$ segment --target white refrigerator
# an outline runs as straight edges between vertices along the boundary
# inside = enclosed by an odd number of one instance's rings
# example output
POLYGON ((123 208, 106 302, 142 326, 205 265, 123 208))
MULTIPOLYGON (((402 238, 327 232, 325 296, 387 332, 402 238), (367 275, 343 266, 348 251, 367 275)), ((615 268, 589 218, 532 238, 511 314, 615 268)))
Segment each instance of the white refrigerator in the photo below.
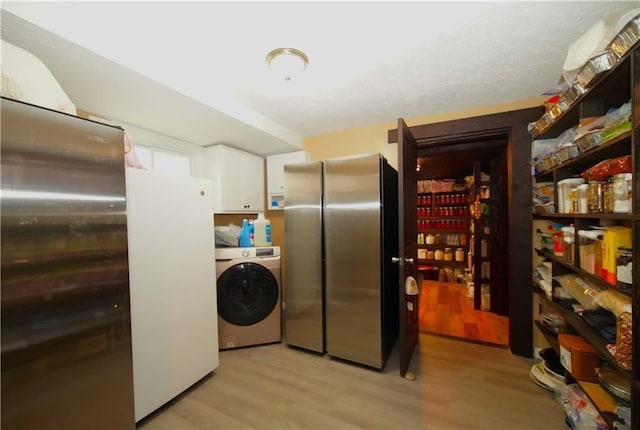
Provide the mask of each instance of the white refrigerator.
POLYGON ((175 176, 128 168, 126 179, 132 339, 135 415, 137 422, 216 369, 219 365, 213 213, 211 180, 175 176))

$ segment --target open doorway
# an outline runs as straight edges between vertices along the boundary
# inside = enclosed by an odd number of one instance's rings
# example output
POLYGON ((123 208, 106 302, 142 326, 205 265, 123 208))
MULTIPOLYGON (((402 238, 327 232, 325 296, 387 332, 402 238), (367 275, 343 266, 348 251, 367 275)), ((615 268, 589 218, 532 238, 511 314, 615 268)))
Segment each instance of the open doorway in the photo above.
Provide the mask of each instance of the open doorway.
POLYGON ((420 331, 505 347, 509 345, 508 281, 509 277, 506 251, 508 240, 508 206, 504 194, 508 188, 507 163, 507 137, 488 141, 470 142, 462 149, 448 151, 435 147, 418 149, 418 269, 424 277, 419 309, 419 327, 420 331))
MULTIPOLYGON (((432 156, 447 154, 452 157, 468 151, 490 150, 495 143, 498 149, 506 151, 506 164, 507 188, 503 193, 507 200, 508 222, 504 227, 507 233, 506 260, 500 263, 508 267, 508 302, 506 307, 509 313, 509 349, 514 354, 526 357, 533 357, 533 295, 531 289, 532 255, 531 166, 531 137, 527 129, 528 124, 538 119, 544 111, 543 106, 473 117, 407 127, 402 119, 398 119, 399 128, 388 130, 388 142, 399 144, 398 169, 403 178, 399 192, 405 198, 399 205, 401 225, 405 240, 409 240, 404 248, 405 266, 416 267, 417 257, 417 246, 414 239, 417 235, 415 199, 417 195, 415 186, 417 155, 425 150, 432 156), (416 148, 409 151, 403 148, 416 148)), ((401 326, 418 328, 418 312, 411 312, 406 320, 401 320, 401 326)), ((400 337, 401 348, 410 352, 415 344, 415 336, 404 342, 400 337)), ((456 165, 454 159, 447 165, 456 165)))

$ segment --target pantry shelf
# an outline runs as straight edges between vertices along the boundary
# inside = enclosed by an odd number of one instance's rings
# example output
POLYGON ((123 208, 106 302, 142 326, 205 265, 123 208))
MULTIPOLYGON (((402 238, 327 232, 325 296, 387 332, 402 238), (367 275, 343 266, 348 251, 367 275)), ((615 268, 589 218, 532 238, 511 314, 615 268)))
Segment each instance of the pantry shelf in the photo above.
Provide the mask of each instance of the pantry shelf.
POLYGON ((559 219, 592 219, 596 220, 600 219, 615 220, 640 220, 640 215, 632 214, 608 213, 589 213, 585 214, 577 213, 569 214, 564 213, 560 214, 534 214, 534 219, 544 219, 548 220, 559 219))
POLYGON ((590 326, 578 315, 574 312, 565 308, 560 304, 555 301, 550 299, 539 289, 534 291, 543 298, 544 302, 550 305, 554 311, 561 315, 570 326, 582 337, 591 344, 601 358, 608 362, 611 366, 615 368, 628 378, 631 379, 631 372, 621 367, 616 360, 611 354, 607 348, 607 342, 595 329, 590 326))
POLYGON ((537 181, 552 181, 554 172, 570 167, 573 172, 582 172, 603 159, 604 158, 614 158, 631 154, 631 132, 626 132, 601 145, 581 154, 577 157, 566 161, 545 171, 540 173, 535 176, 537 181))
POLYGON ((582 269, 556 256, 551 252, 544 250, 536 249, 536 253, 540 256, 569 269, 583 278, 585 278, 593 282, 598 286, 604 289, 610 289, 615 290, 627 296, 631 296, 631 293, 619 289, 614 285, 607 282, 600 277, 582 269))
POLYGON ((538 327, 545 338, 556 352, 559 353, 559 347, 558 334, 546 328, 540 321, 536 320, 534 322, 537 327, 538 327))

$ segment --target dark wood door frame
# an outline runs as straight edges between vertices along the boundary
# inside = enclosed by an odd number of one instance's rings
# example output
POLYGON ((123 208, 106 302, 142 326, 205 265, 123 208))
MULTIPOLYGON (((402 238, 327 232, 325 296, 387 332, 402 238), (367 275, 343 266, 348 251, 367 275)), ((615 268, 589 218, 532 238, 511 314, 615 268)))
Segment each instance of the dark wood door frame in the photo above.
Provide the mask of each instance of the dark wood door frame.
MULTIPOLYGON (((544 112, 543 107, 537 107, 506 112, 410 127, 411 134, 415 137, 418 149, 441 147, 443 151, 452 150, 478 142, 499 138, 507 138, 508 206, 509 219, 508 238, 509 289, 509 312, 510 316, 509 333, 509 346, 513 354, 532 358, 533 352, 532 289, 531 285, 532 261, 532 253, 531 168, 530 164, 531 148, 531 138, 526 125, 537 120, 544 112)), ((398 129, 388 130, 388 143, 396 143, 398 138, 398 129)))

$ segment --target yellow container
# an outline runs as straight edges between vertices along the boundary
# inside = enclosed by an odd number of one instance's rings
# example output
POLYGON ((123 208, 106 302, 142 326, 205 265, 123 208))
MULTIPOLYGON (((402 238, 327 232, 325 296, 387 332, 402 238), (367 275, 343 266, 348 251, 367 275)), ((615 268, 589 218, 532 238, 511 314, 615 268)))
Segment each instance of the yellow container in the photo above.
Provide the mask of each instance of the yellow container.
POLYGON ((619 226, 612 226, 610 227, 604 227, 604 233, 602 245, 602 276, 604 280, 613 285, 616 285, 616 254, 619 247, 632 247, 632 233, 630 228, 619 226))

